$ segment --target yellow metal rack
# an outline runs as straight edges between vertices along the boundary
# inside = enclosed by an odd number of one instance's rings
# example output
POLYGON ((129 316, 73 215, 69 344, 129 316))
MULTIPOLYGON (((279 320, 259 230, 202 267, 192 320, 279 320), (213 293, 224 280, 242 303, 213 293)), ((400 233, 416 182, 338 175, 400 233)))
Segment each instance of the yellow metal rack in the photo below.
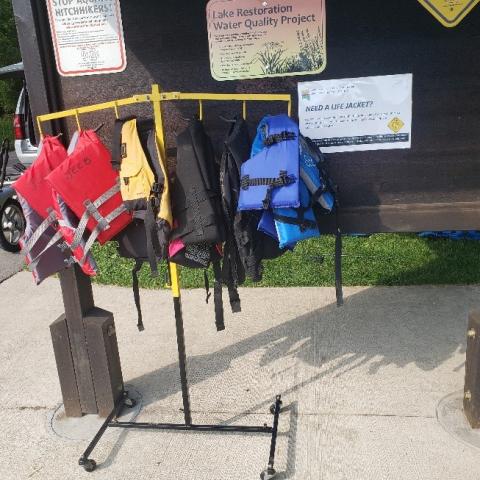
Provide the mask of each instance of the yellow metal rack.
MULTIPOLYGON (((158 84, 153 84, 151 93, 134 95, 130 97, 102 103, 37 116, 37 122, 39 133, 43 137, 42 123, 49 121, 71 117, 75 117, 78 130, 82 129, 79 115, 98 112, 104 110, 113 110, 117 119, 119 115, 118 111, 119 107, 127 106, 142 103, 152 103, 156 132, 163 161, 166 161, 165 139, 161 103, 167 101, 197 101, 199 108, 199 118, 203 119, 203 101, 233 101, 242 102, 242 108, 243 118, 247 117, 247 102, 287 102, 287 115, 291 115, 292 100, 290 94, 247 94, 199 93, 167 92, 162 92, 158 84)), ((170 264, 172 296, 180 297, 180 285, 178 275, 178 267, 174 264, 170 264)))
MULTIPOLYGON (((137 429, 173 430, 204 432, 266 433, 271 435, 270 451, 267 469, 260 474, 262 479, 271 479, 275 477, 274 463, 278 428, 278 423, 281 407, 281 396, 277 395, 275 401, 270 408, 270 412, 273 416, 273 427, 268 427, 266 423, 262 426, 214 425, 201 425, 192 423, 186 366, 186 354, 183 321, 180 296, 179 268, 171 262, 169 265, 175 316, 179 364, 185 422, 180 424, 126 422, 114 421, 124 407, 132 404, 132 399, 128 399, 126 391, 118 403, 107 418, 79 460, 79 464, 87 471, 93 471, 97 465, 89 456, 101 438, 106 429, 110 427, 137 429)), ((42 123, 49 121, 71 117, 76 118, 77 128, 81 129, 80 115, 111 109, 118 119, 120 107, 142 103, 152 103, 156 132, 162 160, 166 161, 165 137, 162 114, 162 102, 169 101, 198 101, 199 117, 203 119, 203 101, 233 101, 242 102, 243 118, 247 117, 247 102, 287 102, 287 114, 290 116, 292 103, 290 94, 225 94, 203 93, 162 92, 157 84, 153 84, 151 93, 135 95, 131 97, 38 116, 37 123, 40 135, 43 137, 42 123)))

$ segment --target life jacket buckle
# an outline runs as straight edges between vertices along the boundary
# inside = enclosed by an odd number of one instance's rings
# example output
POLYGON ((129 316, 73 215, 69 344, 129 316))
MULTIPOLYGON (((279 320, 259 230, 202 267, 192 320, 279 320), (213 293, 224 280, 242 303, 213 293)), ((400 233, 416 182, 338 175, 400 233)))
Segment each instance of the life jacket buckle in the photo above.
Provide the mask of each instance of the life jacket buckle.
POLYGON ((158 182, 154 182, 152 185, 151 189, 151 193, 153 194, 157 194, 161 193, 161 186, 158 182))
POLYGON ((292 140, 296 139, 296 135, 294 132, 286 131, 282 131, 282 132, 275 134, 270 135, 265 138, 264 143, 267 147, 283 141, 292 140))
POLYGON ((295 178, 294 175, 288 175, 287 171, 282 170, 279 174, 279 185, 282 186, 286 186, 295 182, 295 178))
POLYGON ((250 185, 250 176, 248 175, 244 175, 241 179, 241 188, 244 190, 248 190, 248 189, 250 185))

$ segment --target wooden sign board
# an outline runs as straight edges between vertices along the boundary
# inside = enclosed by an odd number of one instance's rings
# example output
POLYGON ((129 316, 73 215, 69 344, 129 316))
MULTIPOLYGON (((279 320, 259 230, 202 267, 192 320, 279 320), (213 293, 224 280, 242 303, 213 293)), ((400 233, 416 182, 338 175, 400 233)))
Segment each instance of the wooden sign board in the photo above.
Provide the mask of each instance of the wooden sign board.
MULTIPOLYGON (((78 77, 53 76, 65 108, 106 101, 149 90, 151 83, 158 83, 165 91, 290 93, 294 100, 293 114, 298 115, 297 92, 298 82, 404 74, 413 75, 411 134, 411 147, 406 149, 342 152, 328 154, 328 161, 332 175, 340 188, 341 224, 346 232, 413 231, 455 229, 480 229, 480 155, 478 75, 480 71, 480 8, 472 8, 457 28, 444 28, 422 9, 417 2, 380 2, 362 0, 349 3, 326 0, 327 64, 323 72, 313 75, 242 80, 217 81, 211 75, 207 24, 206 1, 124 1, 121 5, 125 41, 129 61, 125 71, 114 75, 78 77)), ((242 113, 242 104, 204 104, 205 126, 219 148, 228 127, 220 117, 242 113)), ((173 102, 163 107, 168 147, 175 147, 175 135, 185 124, 184 118, 198 112, 198 105, 192 102, 173 102)), ((284 105, 247 104, 248 119, 252 132, 263 115, 284 112, 284 105)), ((87 116, 81 120, 85 126, 97 126, 101 120, 106 122, 103 132, 107 142, 114 115, 113 111, 102 117, 87 116)), ((149 109, 137 107, 120 112, 121 116, 131 114, 150 115, 149 109)), ((23 54, 27 78, 37 67, 23 54)), ((47 61, 48 52, 42 50, 40 57, 47 61)), ((55 67, 43 71, 55 72, 55 67)), ((42 20, 48 25, 47 16, 42 20)))

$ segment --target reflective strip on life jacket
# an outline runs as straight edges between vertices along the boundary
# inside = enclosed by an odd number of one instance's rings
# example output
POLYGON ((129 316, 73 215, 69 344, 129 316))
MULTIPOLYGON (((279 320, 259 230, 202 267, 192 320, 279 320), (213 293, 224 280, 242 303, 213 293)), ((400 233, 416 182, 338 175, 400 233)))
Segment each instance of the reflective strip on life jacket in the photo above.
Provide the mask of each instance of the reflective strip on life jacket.
POLYGON ((63 246, 71 251, 73 256, 72 262, 73 264, 73 259, 78 263, 84 273, 89 276, 94 276, 97 272, 97 266, 93 257, 90 252, 86 250, 84 238, 81 238, 79 243, 73 246, 73 240, 77 231, 79 220, 68 206, 63 200, 58 192, 54 192, 54 208, 58 218, 59 230, 61 231, 64 242, 63 246))

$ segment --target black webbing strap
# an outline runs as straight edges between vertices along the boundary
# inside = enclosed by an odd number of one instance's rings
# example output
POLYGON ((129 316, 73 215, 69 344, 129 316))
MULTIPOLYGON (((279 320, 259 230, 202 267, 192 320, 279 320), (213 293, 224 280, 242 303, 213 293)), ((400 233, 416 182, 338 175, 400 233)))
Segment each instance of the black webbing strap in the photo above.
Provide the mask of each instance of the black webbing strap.
POLYGON ((237 313, 241 312, 241 301, 239 296, 237 287, 233 284, 229 284, 228 287, 229 299, 232 312, 233 313, 237 313))
POLYGON ((269 186, 275 188, 288 185, 294 183, 295 179, 293 175, 288 175, 287 171, 281 170, 278 177, 269 177, 250 178, 250 175, 244 175, 241 179, 241 185, 240 185, 243 190, 247 190, 251 186, 269 186))
POLYGON ((326 192, 328 191, 328 188, 326 182, 324 181, 322 185, 322 187, 318 188, 311 196, 311 200, 313 204, 318 202, 319 198, 326 192))
POLYGON ((343 298, 342 275, 342 234, 340 225, 339 221, 338 208, 338 202, 335 208, 335 273, 335 277, 336 299, 338 308, 344 304, 343 298))
POLYGON ((207 270, 206 269, 203 271, 204 277, 204 285, 206 293, 206 298, 205 300, 207 304, 208 304, 210 297, 211 297, 209 279, 207 270))
POLYGON ((241 178, 240 185, 243 190, 247 190, 251 186, 255 187, 260 186, 268 186, 267 192, 263 201, 263 208, 266 210, 270 208, 271 200, 274 187, 275 188, 286 186, 295 182, 295 175, 288 175, 288 172, 284 170, 281 170, 278 177, 272 178, 261 177, 257 178, 252 178, 251 179, 249 175, 245 175, 241 178))
POLYGON ((276 134, 272 134, 266 137, 263 143, 264 143, 265 146, 269 146, 285 141, 289 140, 293 140, 296 138, 296 134, 294 132, 284 131, 276 134))
POLYGON ((111 162, 112 168, 117 171, 120 171, 122 159, 126 153, 123 149, 122 144, 122 129, 125 122, 132 120, 136 118, 135 116, 130 116, 123 118, 119 119, 115 119, 113 133, 111 162))
POLYGON ((224 320, 224 315, 222 295, 222 278, 221 265, 219 260, 214 260, 212 263, 214 274, 215 281, 214 282, 214 296, 215 318, 215 322, 217 331, 221 331, 225 329, 224 320))
POLYGON ((307 209, 300 207, 295 210, 297 214, 297 217, 291 217, 283 215, 278 214, 274 212, 273 217, 280 222, 292 225, 298 226, 301 232, 305 232, 307 230, 317 229, 317 222, 309 220, 304 218, 304 215, 307 209))
POLYGON ((157 239, 157 225, 155 219, 155 215, 152 207, 151 202, 147 202, 147 209, 144 221, 146 233, 147 253, 152 276, 158 276, 157 258, 156 257, 154 241, 157 239))
POLYGON ((135 264, 132 270, 132 287, 136 309, 137 309, 137 327, 139 331, 143 331, 144 329, 142 314, 140 301, 139 288, 138 273, 142 267, 143 261, 139 258, 135 259, 135 264))

